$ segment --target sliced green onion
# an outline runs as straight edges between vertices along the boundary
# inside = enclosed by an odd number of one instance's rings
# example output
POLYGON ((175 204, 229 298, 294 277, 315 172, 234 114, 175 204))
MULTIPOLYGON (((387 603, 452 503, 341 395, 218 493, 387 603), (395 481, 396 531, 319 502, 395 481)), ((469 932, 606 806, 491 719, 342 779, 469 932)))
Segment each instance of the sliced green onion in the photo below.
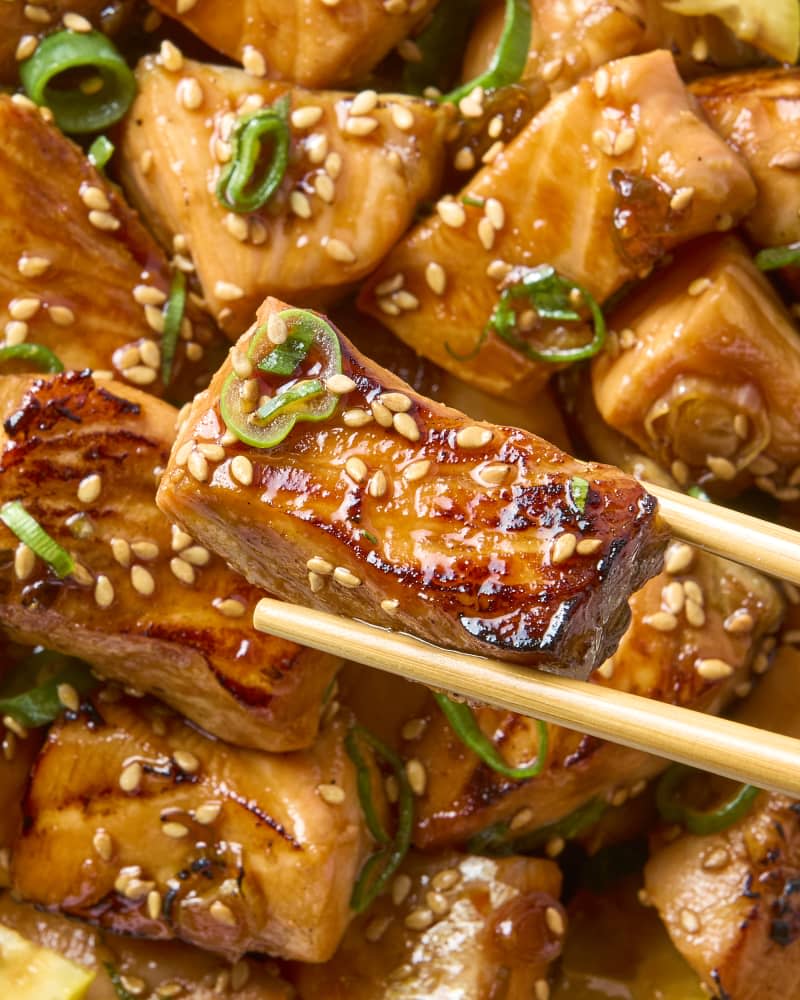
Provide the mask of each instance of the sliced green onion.
POLYGON ((541 773, 546 760, 549 740, 547 725, 537 719, 539 746, 534 763, 523 767, 512 767, 505 762, 495 746, 480 728, 472 710, 467 704, 454 701, 443 693, 435 692, 434 697, 451 727, 464 744, 495 772, 515 780, 525 780, 536 776, 541 773))
POLYGON ((84 662, 45 651, 33 654, 14 668, 10 675, 5 678, 0 693, 0 714, 10 716, 21 725, 27 728, 35 728, 49 724, 61 715, 65 707, 59 697, 59 686, 66 684, 75 689, 81 696, 92 691, 98 683, 84 662), (35 683, 31 686, 31 677, 35 678, 35 683))
POLYGON ((288 165, 291 136, 289 124, 290 96, 287 94, 276 101, 271 107, 243 117, 235 126, 231 139, 232 155, 230 161, 221 174, 217 187, 217 198, 229 210, 239 213, 254 212, 265 205, 281 184, 288 165), (273 147, 268 166, 260 182, 256 183, 254 178, 262 150, 262 141, 267 137, 272 137, 273 147))
POLYGON ((466 45, 472 25, 483 0, 440 0, 431 15, 425 30, 414 41, 422 58, 405 63, 403 75, 403 90, 413 94, 422 94, 430 85, 444 91, 457 78, 460 67, 462 53, 466 45))
POLYGON ((115 145, 105 136, 101 135, 94 140, 88 150, 88 158, 92 164, 97 169, 102 171, 105 168, 115 152, 115 145))
POLYGON ((319 379, 312 379, 302 381, 287 389, 282 389, 273 397, 264 403, 257 411, 254 418, 257 422, 265 423, 288 410, 291 406, 303 401, 318 397, 325 392, 325 387, 319 379))
POLYGON ((116 48, 106 36, 98 32, 80 33, 65 30, 49 35, 40 42, 32 56, 20 64, 20 76, 26 92, 35 103, 48 106, 52 111, 56 122, 65 133, 84 134, 100 131, 120 120, 132 104, 136 91, 136 83, 133 74, 116 48), (93 69, 102 81, 102 86, 96 93, 86 94, 78 87, 64 90, 52 85, 59 75, 72 69, 93 69))
POLYGON ((284 376, 291 376, 302 361, 306 359, 314 339, 313 331, 300 328, 287 337, 286 341, 279 345, 258 364, 258 369, 266 373, 284 376))
POLYGON ((698 485, 692 485, 687 491, 688 495, 696 499, 706 502, 710 502, 710 495, 698 485))
POLYGON ((373 534, 365 529, 361 529, 360 534, 369 541, 373 544, 378 545, 378 538, 373 534))
POLYGON ((514 836, 507 822, 500 822, 480 831, 467 841, 467 850, 474 854, 486 854, 494 856, 504 856, 533 853, 543 847, 552 839, 558 837, 566 841, 575 838, 598 822, 608 808, 608 803, 599 798, 592 798, 561 819, 555 822, 518 836, 514 836))
POLYGON ((57 575, 62 579, 74 571, 74 562, 69 553, 53 539, 27 511, 21 502, 16 500, 7 502, 0 508, 0 520, 25 544, 40 558, 50 565, 57 575))
POLYGON ((460 198, 461 202, 468 206, 482 208, 485 206, 485 199, 481 197, 467 195, 460 198))
POLYGON ((134 996, 125 986, 121 975, 117 968, 112 964, 108 962, 104 962, 103 964, 117 996, 118 1000, 137 1000, 134 996))
POLYGON ((755 255, 755 262, 758 268, 763 271, 768 271, 781 268, 800 265, 800 241, 792 244, 763 249, 755 255))
MULTIPOLYGON (((308 310, 290 309, 278 314, 290 328, 287 341, 302 332, 310 335, 309 352, 313 346, 320 356, 320 370, 314 379, 305 380, 270 398, 257 413, 249 413, 244 409, 241 394, 245 381, 233 372, 223 386, 220 403, 221 414, 227 427, 244 443, 259 448, 273 448, 285 439, 298 421, 318 422, 330 418, 338 407, 339 397, 325 389, 327 379, 342 371, 341 349, 337 333, 324 318, 308 310)), ((268 339, 266 325, 256 331, 250 342, 248 357, 260 375, 262 363, 279 348, 268 339)))
POLYGON ((532 16, 530 0, 506 0, 506 12, 503 32, 489 67, 483 74, 455 89, 441 98, 442 102, 457 103, 479 86, 487 91, 516 83, 521 79, 527 63, 532 33, 532 16))
POLYGON ((744 817, 749 811, 755 799, 759 795, 761 790, 751 785, 742 785, 731 799, 713 810, 707 811, 699 810, 679 801, 677 797, 684 780, 694 770, 684 765, 674 764, 664 773, 658 784, 656 794, 656 805, 661 816, 668 822, 682 825, 691 833, 697 835, 709 835, 723 831, 744 817))
POLYGON ((356 769, 359 799, 368 828, 373 836, 383 847, 367 859, 360 872, 351 895, 350 906, 357 913, 363 912, 385 888, 402 862, 410 846, 414 811, 413 796, 402 761, 398 755, 364 727, 356 724, 348 732, 345 741, 345 748, 356 769), (361 752, 359 745, 360 739, 367 743, 378 757, 390 766, 397 781, 399 793, 398 801, 397 824, 394 837, 390 837, 378 816, 372 796, 372 779, 369 767, 361 752))
POLYGON ((579 513, 584 514, 589 491, 589 482, 585 479, 581 477, 573 477, 570 481, 570 485, 569 489, 571 502, 579 513))
POLYGON ((165 385, 169 384, 172 374, 173 364, 186 304, 186 277, 182 271, 176 270, 172 278, 169 295, 164 312, 164 326, 161 343, 161 369, 162 379, 165 385))
POLYGON ((0 347, 0 364, 8 361, 19 360, 29 363, 38 368, 49 373, 57 373, 65 371, 63 364, 51 350, 43 345, 32 343, 22 343, 0 347))

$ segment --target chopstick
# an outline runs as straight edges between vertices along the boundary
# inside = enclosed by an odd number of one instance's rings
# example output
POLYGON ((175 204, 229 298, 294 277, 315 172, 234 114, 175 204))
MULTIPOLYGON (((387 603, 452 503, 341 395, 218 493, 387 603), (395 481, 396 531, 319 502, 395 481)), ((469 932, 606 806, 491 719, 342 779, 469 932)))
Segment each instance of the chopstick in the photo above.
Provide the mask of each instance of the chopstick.
POLYGON ((713 553, 759 570, 776 578, 800 584, 800 533, 718 505, 699 500, 643 481, 643 486, 658 499, 661 514, 674 536, 713 553))
POLYGON ((308 608, 265 598, 256 605, 253 622, 256 629, 478 701, 556 724, 756 786, 796 797, 800 796, 800 740, 605 687, 543 673, 530 668, 432 646, 413 637, 308 608))

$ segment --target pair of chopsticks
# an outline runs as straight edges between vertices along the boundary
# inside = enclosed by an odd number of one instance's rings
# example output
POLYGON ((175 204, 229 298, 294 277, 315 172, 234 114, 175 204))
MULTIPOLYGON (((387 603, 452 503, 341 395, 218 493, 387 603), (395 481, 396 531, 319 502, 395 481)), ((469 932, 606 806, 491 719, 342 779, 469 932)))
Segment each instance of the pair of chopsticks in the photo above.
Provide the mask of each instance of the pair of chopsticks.
MULTIPOLYGON (((480 702, 556 724, 756 786, 800 798, 800 740, 635 695, 486 658, 436 647, 413 637, 308 608, 267 598, 260 601, 254 612, 254 628, 480 702)), ((773 577, 800 584, 800 533, 652 485, 643 484, 659 501, 661 515, 676 537, 713 553, 757 569, 773 577)))

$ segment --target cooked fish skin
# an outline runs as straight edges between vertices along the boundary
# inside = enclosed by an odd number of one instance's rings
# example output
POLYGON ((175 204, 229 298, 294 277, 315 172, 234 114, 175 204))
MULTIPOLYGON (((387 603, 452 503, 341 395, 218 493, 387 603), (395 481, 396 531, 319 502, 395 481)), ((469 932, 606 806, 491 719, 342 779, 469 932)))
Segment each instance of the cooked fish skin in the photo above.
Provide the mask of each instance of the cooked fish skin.
POLYGON ((349 894, 371 845, 357 795, 355 770, 343 746, 349 722, 343 713, 329 721, 311 748, 289 754, 271 754, 230 746, 207 736, 156 702, 126 699, 107 701, 101 695, 77 718, 56 723, 35 766, 24 806, 25 826, 12 851, 12 887, 17 896, 47 908, 78 916, 109 929, 155 939, 177 938, 234 960, 251 951, 302 961, 323 962, 333 954, 350 919, 349 894), (331 804, 320 795, 319 787, 335 786, 344 792, 344 800, 331 804), (101 828, 111 841, 110 859, 103 857, 94 843, 101 828))
POLYGON ((606 352, 592 363, 594 400, 604 420, 673 472, 682 485, 697 483, 714 495, 732 496, 753 484, 781 500, 797 499, 800 494, 790 482, 800 460, 800 346, 793 320, 739 238, 725 234, 696 242, 676 254, 675 262, 633 293, 608 319, 615 329, 633 331, 633 342, 624 350, 606 352))
POLYGON ((234 340, 245 330, 266 293, 308 305, 323 303, 341 295, 374 269, 412 222, 418 202, 436 194, 443 170, 445 132, 452 118, 450 107, 402 95, 382 95, 368 114, 349 115, 355 95, 339 92, 312 92, 287 84, 258 79, 237 69, 185 60, 179 74, 167 70, 153 57, 145 57, 137 67, 138 95, 122 131, 121 179, 130 198, 166 246, 177 232, 186 236, 207 303, 222 328, 234 340), (217 179, 230 156, 230 134, 240 115, 271 104, 286 94, 291 98, 291 158, 281 186, 262 209, 242 216, 228 211, 216 194, 217 179), (180 95, 189 84, 199 89, 200 105, 180 100, 180 95), (354 128, 362 124, 373 131, 357 135, 354 128))
POLYGON ((421 997, 453 996, 461 1000, 481 1000, 500 995, 509 1000, 527 1000, 547 985, 549 968, 561 952, 563 934, 554 933, 558 918, 565 921, 565 912, 559 902, 561 873, 552 861, 519 857, 496 859, 447 853, 433 856, 409 855, 396 878, 406 894, 397 904, 389 893, 378 898, 367 913, 353 921, 335 957, 323 965, 294 966, 287 974, 297 987, 300 1000, 416 1000, 421 997))
MULTIPOLYGON (((784 604, 773 584, 753 571, 678 543, 668 550, 667 562, 672 568, 681 560, 691 559, 682 572, 661 573, 630 598, 632 620, 615 653, 590 679, 592 683, 715 714, 723 709, 755 668, 766 666, 784 604), (698 664, 721 661, 732 669, 729 676, 710 679, 698 672, 698 664)), ((510 824, 513 837, 556 823, 595 797, 619 805, 669 765, 663 759, 548 724, 549 750, 542 774, 524 782, 512 781, 491 770, 463 745, 433 704, 423 717, 429 720, 420 738, 401 743, 401 754, 419 759, 427 773, 426 793, 417 807, 415 842, 425 850, 460 844, 496 823, 510 824)), ((536 723, 523 717, 487 707, 477 707, 476 716, 482 729, 512 766, 523 766, 536 759, 539 743, 536 723)))
MULTIPOLYGON (((714 992, 738 1000, 784 1000, 796 993, 798 956, 800 952, 800 904, 795 887, 800 876, 800 819, 797 803, 781 795, 762 793, 745 817, 719 834, 696 836, 686 833, 673 840, 656 834, 651 840, 651 856, 645 868, 645 888, 678 950, 714 992), (684 926, 683 909, 697 916, 698 930, 692 933, 684 926)), ((733 715, 736 720, 764 730, 800 738, 800 652, 787 645, 780 645, 771 668, 733 715)))
MULTIPOLYGON (((580 79, 606 63, 643 50, 646 33, 646 0, 541 0, 532 0, 533 27, 527 63, 523 73, 523 83, 537 82, 547 87, 551 96, 570 88, 580 79)), ((490 0, 483 7, 471 34, 465 55, 462 75, 464 82, 474 79, 488 69, 502 33, 505 20, 505 0, 490 0)))
MULTIPOLYGON (((233 368, 229 357, 206 392, 197 397, 175 445, 156 500, 164 511, 212 550, 220 552, 251 582, 290 600, 409 631, 437 643, 584 676, 610 654, 627 622, 626 597, 659 568, 666 539, 655 501, 637 483, 608 466, 579 463, 540 439, 514 428, 474 424, 463 415, 424 397, 359 353, 338 331, 344 372, 357 386, 341 397, 336 412, 327 422, 297 425, 284 443, 266 451, 237 441, 224 447, 226 457, 202 483, 192 472, 190 455, 205 442, 223 441, 225 427, 219 410, 220 392, 233 368), (583 513, 568 499, 573 477, 587 478, 589 492, 583 513), (243 487, 231 472, 233 459, 241 454, 254 467, 251 485, 243 487), (599 540, 591 558, 576 553, 580 538, 599 540), (314 559, 327 561, 333 575, 317 580, 314 559), (483 468, 501 470, 500 486, 481 479, 483 468), (367 471, 355 475, 345 467, 350 458, 359 458, 367 471), (385 409, 393 425, 387 429, 372 417, 375 412, 385 424, 385 409), (395 417, 380 397, 396 407, 395 417)), ((257 328, 286 306, 268 298, 257 315, 257 328)), ((250 334, 237 344, 238 354, 247 354, 250 334)))
MULTIPOLYGON (((511 267, 548 264, 587 290, 600 304, 631 279, 647 274, 655 262, 678 244, 735 221, 752 207, 756 191, 744 165, 696 113, 669 53, 655 52, 607 64, 601 86, 595 78, 585 80, 550 102, 519 135, 469 182, 457 200, 445 199, 398 244, 360 292, 359 305, 424 356, 485 391, 522 401, 529 400, 560 366, 529 359, 486 327, 511 267), (438 264, 445 275, 444 291, 438 295, 427 283, 431 264, 438 264), (384 291, 392 278, 402 282, 403 299, 384 291), (610 113, 622 112, 620 122, 609 131, 610 113), (509 196, 523 190, 526 197, 509 196)), ((551 347, 577 346, 592 339, 590 331, 577 323, 575 331, 553 330, 551 347)))
MULTIPOLYGON (((169 262, 115 186, 90 164, 85 154, 34 108, 0 93, 0 324, 5 330, 5 343, 24 341, 41 344, 55 353, 66 369, 103 371, 158 396, 166 392, 160 369, 162 306, 168 295, 171 281, 169 262)), ((215 335, 207 315, 190 301, 175 355, 170 393, 183 388, 193 395, 197 378, 208 374, 201 360, 215 335)), ((33 370, 22 362, 4 363, 3 372, 33 370)))
POLYGON ((45 25, 31 19, 22 3, 5 3, 0 10, 0 84, 17 85, 19 80, 19 53, 26 50, 18 48, 22 39, 29 37, 38 38, 57 30, 64 14, 75 13, 88 19, 96 29, 110 35, 116 34, 125 26, 134 5, 132 0, 47 0, 42 4, 38 4, 49 16, 45 25))
POLYGON ((160 697, 214 735, 260 749, 285 752, 310 745, 317 730, 325 691, 340 660, 252 630, 248 615, 261 594, 189 537, 177 534, 155 504, 156 478, 166 464, 175 429, 176 411, 165 403, 117 383, 96 381, 85 372, 45 377, 7 376, 0 380, 0 415, 6 420, 0 438, 0 502, 21 498, 31 516, 83 567, 62 582, 41 559, 22 577, 12 568, 18 539, 2 527, 3 571, 0 577, 0 622, 17 641, 40 645, 87 660, 101 675, 160 697))
POLYGON ((438 0, 414 0, 405 12, 392 12, 373 0, 349 0, 334 6, 314 0, 236 0, 223 9, 213 3, 198 3, 185 12, 178 12, 178 0, 156 0, 153 6, 179 21, 210 46, 248 67, 254 76, 293 81, 306 87, 321 88, 360 80, 433 9, 438 0))
POLYGON ((691 89, 712 126, 746 162, 757 188, 757 200, 752 210, 743 221, 743 226, 752 240, 762 248, 800 241, 800 220, 795 206, 800 199, 800 177, 797 152, 800 141, 800 71, 792 69, 762 69, 738 73, 708 76, 694 82, 691 89))
POLYGON ((14 930, 30 941, 69 957, 72 961, 92 969, 96 975, 86 1000, 119 1000, 119 995, 111 978, 110 972, 120 975, 122 987, 143 983, 143 996, 168 995, 168 988, 181 989, 175 996, 187 996, 195 1000, 218 1000, 226 983, 236 984, 236 1000, 293 1000, 296 991, 280 976, 275 963, 253 958, 232 965, 211 954, 177 941, 147 941, 110 933, 56 913, 47 913, 30 904, 15 900, 8 892, 0 894, 0 924, 14 930))

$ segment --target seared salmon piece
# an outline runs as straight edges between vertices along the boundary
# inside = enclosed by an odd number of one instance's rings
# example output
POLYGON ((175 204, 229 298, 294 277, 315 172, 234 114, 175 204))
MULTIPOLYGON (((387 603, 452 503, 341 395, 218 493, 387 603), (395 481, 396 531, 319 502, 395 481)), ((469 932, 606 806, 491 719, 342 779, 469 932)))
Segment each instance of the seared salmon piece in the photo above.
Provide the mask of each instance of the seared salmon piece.
MULTIPOLYGON (((0 623, 16 641, 39 645, 86 660, 101 674, 126 686, 154 693, 214 735, 262 750, 287 751, 310 745, 317 730, 324 693, 338 666, 337 659, 252 630, 249 617, 261 594, 186 533, 173 527, 155 505, 156 481, 166 464, 175 431, 176 411, 165 403, 116 383, 96 381, 84 372, 43 377, 7 376, 0 380, 0 415, 5 421, 0 439, 0 503, 18 499, 42 527, 74 557, 75 571, 63 580, 3 526, 0 541, 4 571, 0 577, 0 623)), ((219 454, 207 450, 207 461, 213 465, 219 454)))
POLYGON ((359 304, 418 352, 488 392, 528 401, 560 365, 531 356, 529 351, 560 351, 590 344, 591 328, 578 322, 570 325, 536 313, 537 300, 543 310, 550 299, 525 298, 516 268, 552 267, 566 282, 575 283, 601 303, 632 279, 646 275, 668 250, 693 237, 731 225, 752 207, 756 191, 744 165, 695 111, 670 55, 662 51, 612 62, 550 102, 515 139, 470 181, 457 198, 447 197, 396 246, 362 291, 359 304), (511 336, 523 342, 519 348, 489 323, 505 289, 523 309, 510 315, 511 336))
POLYGON ((800 220, 796 207, 800 197, 800 71, 792 69, 765 69, 747 72, 710 76, 694 82, 691 89, 713 127, 746 162, 757 188, 757 202, 743 222, 748 235, 762 248, 800 241, 800 220))
POLYGON ((77 14, 89 20, 95 29, 112 36, 125 26, 134 4, 131 0, 47 0, 34 6, 48 15, 46 23, 30 18, 24 4, 6 2, 0 10, 0 84, 18 85, 19 79, 19 65, 21 60, 30 56, 40 38, 63 28, 62 17, 70 13, 77 14))
MULTIPOLYGON (((650 581, 630 599, 632 620, 615 653, 590 677, 592 683, 715 714, 724 708, 753 671, 765 668, 784 605, 774 586, 756 572, 674 542, 665 558, 668 570, 650 581)), ((465 747, 433 703, 419 717, 427 722, 418 738, 400 744, 403 756, 420 760, 427 774, 426 794, 418 802, 415 841, 423 849, 435 849, 491 834, 492 842, 509 844, 559 822, 592 802, 619 806, 644 789, 645 782, 667 768, 665 760, 548 724, 549 748, 543 772, 521 783, 497 774, 465 747)), ((537 758, 540 739, 535 721, 485 706, 474 710, 483 732, 493 741, 511 767, 525 767, 537 758)))
POLYGON ((280 975, 274 962, 266 962, 256 958, 232 964, 201 950, 176 941, 148 941, 111 933, 56 913, 49 913, 13 898, 9 892, 0 895, 0 926, 7 927, 38 945, 69 956, 72 961, 93 971, 96 977, 88 995, 88 1000, 119 1000, 122 990, 142 986, 142 996, 190 997, 194 1000, 218 1000, 227 984, 236 988, 236 1000, 295 1000, 295 991, 280 975))
MULTIPOLYGON (((702 836, 685 833, 676 839, 655 838, 645 872, 645 892, 665 923, 673 942, 713 994, 736 1000, 785 1000, 796 995, 800 942, 800 818, 798 804, 785 796, 763 792, 743 818, 719 833, 702 836)), ((739 721, 796 737, 800 736, 798 686, 800 659, 797 650, 781 647, 771 672, 759 682, 750 700, 736 713, 739 721)), ((731 794, 729 786, 721 801, 731 794)))
POLYGON ((127 194, 165 245, 180 233, 187 241, 207 301, 222 328, 235 340, 267 293, 310 305, 339 296, 373 269, 412 223, 417 204, 437 192, 444 161, 444 137, 453 109, 407 96, 316 92, 255 78, 239 70, 187 61, 176 72, 147 56, 137 68, 139 93, 123 128, 121 172, 127 194), (289 101, 290 161, 280 186, 262 208, 245 214, 234 212, 218 198, 217 183, 231 156, 231 137, 239 119, 284 98, 289 101))
MULTIPOLYGON (((90 164, 84 153, 32 106, 0 94, 0 325, 4 331, 3 345, 38 343, 53 352, 67 369, 113 372, 113 376, 156 395, 164 395, 161 352, 164 312, 172 280, 168 260, 116 188, 90 164)), ((182 388, 193 395, 197 379, 209 374, 201 361, 214 336, 208 316, 189 300, 178 339, 171 373, 170 394, 182 388)), ((29 362, 4 362, 4 371, 33 370, 29 362)))
MULTIPOLYGON (((158 505, 204 545, 222 553, 250 581, 290 600, 406 630, 437 643, 584 677, 612 652, 628 621, 627 596, 659 568, 666 539, 653 499, 633 480, 609 466, 580 463, 540 439, 518 429, 471 422, 466 416, 424 397, 356 351, 342 335, 315 313, 290 310, 276 299, 267 299, 256 317, 256 332, 244 335, 234 353, 238 376, 229 357, 206 392, 197 397, 177 440, 158 494, 158 505), (298 380, 260 381, 255 363, 270 365, 271 350, 251 361, 247 351, 259 352, 270 332, 295 322, 311 324, 331 357, 341 354, 329 393, 332 406, 327 419, 297 423, 282 443, 261 447, 257 417, 244 416, 244 399, 288 388, 298 380), (226 457, 199 479, 197 454, 218 443, 226 457), (228 432, 221 406, 238 430, 228 432)), ((315 347, 299 369, 320 370, 315 347)))
MULTIPOLYGON (((533 27, 528 59, 523 75, 523 83, 540 83, 547 87, 552 95, 562 92, 605 63, 641 50, 646 33, 646 0, 532 0, 533 27)), ((464 81, 475 79, 489 67, 503 31, 506 5, 504 0, 490 0, 483 7, 471 34, 464 61, 462 77, 464 81)))
POLYGON ((363 819, 356 788, 356 773, 343 745, 348 723, 342 713, 326 725, 311 748, 289 754, 271 754, 235 747, 210 738, 154 700, 107 700, 101 691, 76 717, 55 724, 36 763, 24 805, 25 823, 12 855, 12 887, 17 896, 45 908, 84 918, 106 929, 157 939, 179 939, 234 960, 249 950, 302 961, 323 962, 332 956, 350 920, 350 891, 371 844, 363 819), (334 787, 341 793, 334 803, 321 794, 334 787))
POLYGON ((604 420, 669 469, 682 486, 697 482, 714 494, 733 495, 752 484, 785 502, 800 498, 795 471, 800 461, 800 344, 792 318, 740 239, 717 235, 681 249, 674 262, 633 293, 610 317, 611 326, 622 335, 616 345, 595 360, 592 370, 595 402, 604 420))
POLYGON ((515 999, 546 995, 549 968, 561 953, 566 922, 560 902, 561 874, 552 861, 518 857, 494 859, 449 853, 435 856, 409 855, 394 882, 403 890, 379 897, 368 913, 354 920, 333 960, 321 965, 296 966, 286 972, 298 990, 300 1000, 383 1000, 389 995, 397 1000, 415 1000, 420 997, 456 997, 460 1000, 480 1000, 499 995, 515 999))
POLYGON ((380 3, 373 0, 344 0, 334 4, 311 0, 236 0, 223 8, 212 0, 188 5, 177 0, 156 0, 153 6, 178 20, 210 46, 241 63, 253 76, 289 80, 308 87, 322 87, 361 80, 433 8, 438 0, 410 0, 404 3, 380 3))

